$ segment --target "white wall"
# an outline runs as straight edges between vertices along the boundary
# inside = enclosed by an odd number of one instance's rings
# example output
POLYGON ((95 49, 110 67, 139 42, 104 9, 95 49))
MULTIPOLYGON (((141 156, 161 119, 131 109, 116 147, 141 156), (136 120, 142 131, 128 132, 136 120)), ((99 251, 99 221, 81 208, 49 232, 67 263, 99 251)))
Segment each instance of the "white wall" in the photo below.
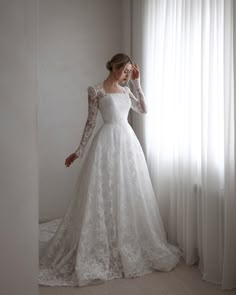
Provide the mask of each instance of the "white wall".
MULTIPOLYGON (((76 149, 80 141, 87 116, 87 89, 88 85, 103 81, 108 73, 105 67, 106 61, 114 54, 122 50, 124 44, 129 36, 128 31, 124 34, 126 23, 122 17, 122 11, 127 13, 129 6, 129 1, 113 0, 39 0, 38 43, 38 70, 39 92, 38 114, 39 146, 39 211, 41 220, 61 216, 64 212, 69 200, 73 194, 75 182, 83 161, 78 161, 69 168, 64 167, 64 159, 76 149)), ((96 128, 97 129, 102 121, 100 116, 96 128)))
POLYGON ((38 293, 37 281, 38 261, 38 219, 37 164, 36 141, 36 89, 35 40, 36 0, 1 0, 0 6, 0 129, 0 214, 0 295, 34 295, 38 293))

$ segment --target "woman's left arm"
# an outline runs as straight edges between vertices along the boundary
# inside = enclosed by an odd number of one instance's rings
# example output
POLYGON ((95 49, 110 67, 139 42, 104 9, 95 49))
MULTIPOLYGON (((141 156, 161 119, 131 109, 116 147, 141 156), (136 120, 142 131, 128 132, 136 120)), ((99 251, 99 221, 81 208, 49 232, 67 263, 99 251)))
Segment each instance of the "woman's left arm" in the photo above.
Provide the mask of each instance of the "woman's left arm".
POLYGON ((132 85, 136 93, 136 96, 132 93, 128 87, 127 86, 128 90, 129 96, 131 100, 131 108, 135 111, 142 114, 147 113, 147 107, 145 101, 145 97, 142 89, 140 83, 140 73, 139 66, 136 64, 134 64, 132 69, 131 80, 132 85))
POLYGON ((143 114, 147 113, 147 106, 145 101, 145 97, 142 89, 140 83, 140 79, 138 78, 139 79, 131 80, 131 82, 133 87, 136 93, 136 96, 132 93, 128 87, 127 87, 130 99, 131 99, 131 108, 135 111, 141 114, 143 114))

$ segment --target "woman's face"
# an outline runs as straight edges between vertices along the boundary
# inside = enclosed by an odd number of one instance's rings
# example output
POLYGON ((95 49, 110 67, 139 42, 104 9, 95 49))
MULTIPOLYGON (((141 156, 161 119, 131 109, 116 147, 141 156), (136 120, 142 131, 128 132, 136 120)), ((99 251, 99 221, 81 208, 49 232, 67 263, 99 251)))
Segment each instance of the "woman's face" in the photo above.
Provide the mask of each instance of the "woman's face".
POLYGON ((121 67, 121 68, 114 71, 116 76, 116 79, 119 80, 120 83, 126 83, 129 79, 132 72, 132 65, 131 63, 127 63, 124 67, 121 67))

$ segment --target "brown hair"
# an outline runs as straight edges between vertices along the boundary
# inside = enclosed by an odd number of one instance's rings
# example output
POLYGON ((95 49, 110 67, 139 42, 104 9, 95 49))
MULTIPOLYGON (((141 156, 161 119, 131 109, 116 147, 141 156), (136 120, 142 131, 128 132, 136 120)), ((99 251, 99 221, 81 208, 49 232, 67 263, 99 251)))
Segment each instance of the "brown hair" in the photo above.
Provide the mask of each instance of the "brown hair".
POLYGON ((128 63, 134 64, 133 63, 130 57, 127 55, 123 53, 119 53, 115 55, 106 63, 106 68, 110 71, 112 71, 113 66, 116 66, 117 69, 121 69, 120 68, 125 66, 128 63))

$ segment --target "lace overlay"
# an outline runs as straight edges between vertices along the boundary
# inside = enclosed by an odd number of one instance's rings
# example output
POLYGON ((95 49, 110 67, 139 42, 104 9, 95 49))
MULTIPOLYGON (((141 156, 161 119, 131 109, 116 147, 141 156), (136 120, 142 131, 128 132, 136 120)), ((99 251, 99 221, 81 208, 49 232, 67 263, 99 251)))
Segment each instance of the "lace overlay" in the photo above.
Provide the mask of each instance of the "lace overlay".
MULTIPOLYGON (((79 146, 75 152, 79 158, 82 156, 86 145, 92 133, 96 123, 96 120, 99 107, 99 101, 107 94, 102 87, 102 84, 99 84, 94 87, 90 86, 88 88, 88 115, 83 134, 81 141, 79 146)), ((140 82, 140 78, 135 80, 131 80, 132 85, 134 88, 137 97, 130 91, 129 87, 125 86, 124 89, 129 95, 131 102, 131 108, 135 111, 142 114, 147 112, 147 108, 146 106, 144 94, 141 87, 140 82)))
POLYGON ((98 100, 96 96, 97 95, 95 90, 94 88, 90 86, 88 89, 88 117, 85 126, 82 138, 80 144, 78 148, 75 152, 79 158, 80 157, 83 155, 83 154, 86 144, 88 141, 91 135, 96 123, 96 121, 98 110, 98 100))
POLYGON ((83 136, 77 152, 82 154, 94 127, 98 110, 99 109, 104 120, 104 124, 95 136, 84 162, 83 173, 78 180, 75 195, 70 201, 63 219, 40 225, 41 236, 39 284, 53 286, 80 286, 122 277, 128 278, 142 275, 155 270, 169 271, 175 267, 179 259, 178 249, 168 244, 166 238, 142 149, 132 129, 127 120, 128 114, 131 107, 142 114, 147 110, 140 85, 136 85, 138 94, 136 98, 126 86, 123 93, 105 93, 100 84, 88 89, 89 99, 89 113, 83 136))
POLYGON ((129 94, 129 96, 131 100, 131 108, 135 111, 139 113, 143 114, 147 112, 147 107, 145 101, 145 97, 142 89, 140 83, 140 79, 135 79, 137 80, 131 80, 132 85, 136 93, 136 97, 130 90, 129 87, 125 87, 126 90, 129 94))

